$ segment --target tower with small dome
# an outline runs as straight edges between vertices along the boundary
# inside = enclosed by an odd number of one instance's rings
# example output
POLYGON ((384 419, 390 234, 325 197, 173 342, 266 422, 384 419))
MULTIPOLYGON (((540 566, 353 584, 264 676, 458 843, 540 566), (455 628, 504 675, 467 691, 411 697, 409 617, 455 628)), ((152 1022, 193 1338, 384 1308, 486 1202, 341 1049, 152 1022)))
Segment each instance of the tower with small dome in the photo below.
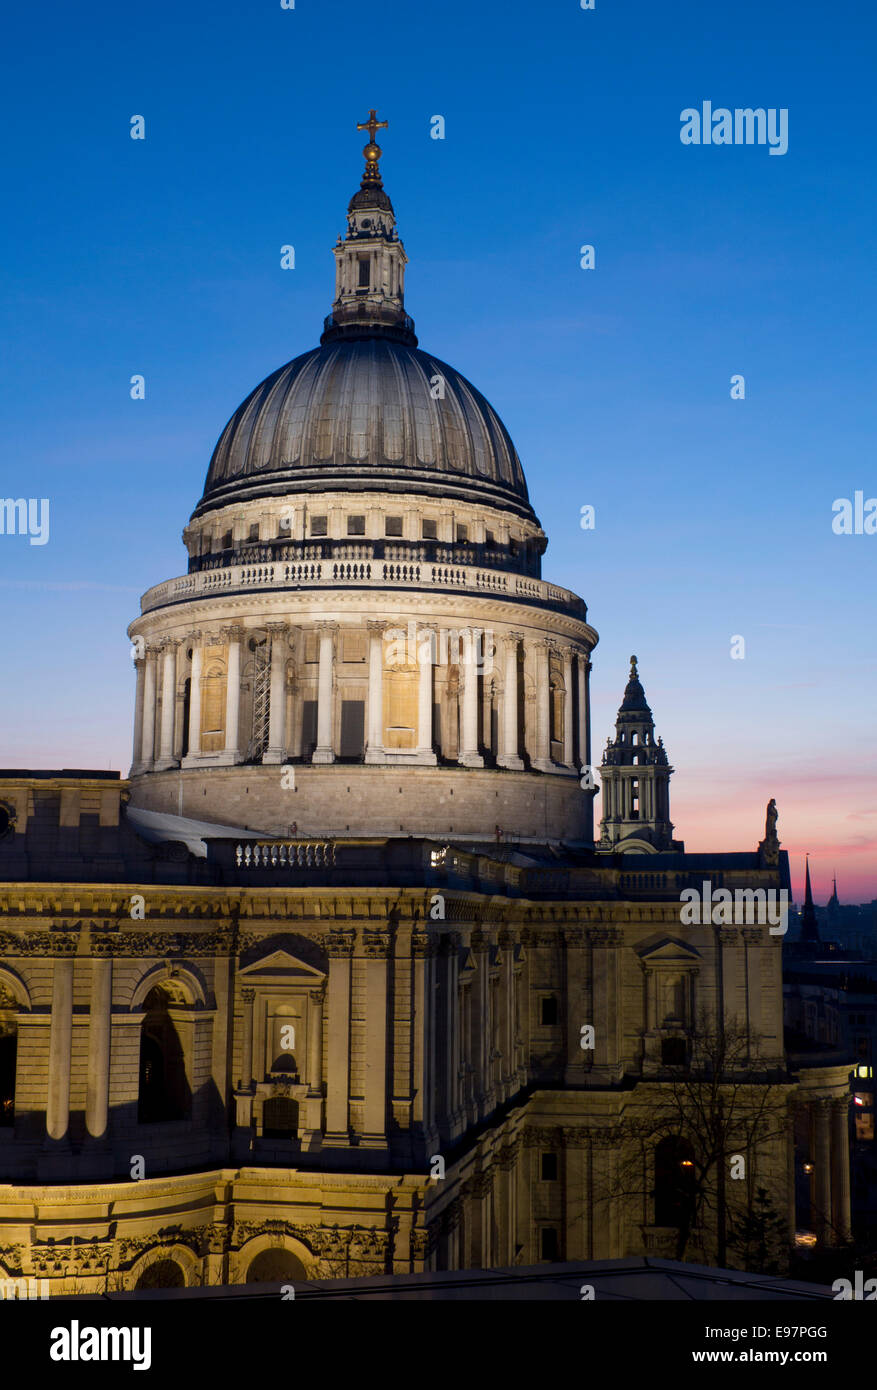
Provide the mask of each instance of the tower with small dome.
POLYGON ((614 738, 607 739, 600 770, 602 794, 602 816, 598 849, 620 853, 652 854, 661 851, 682 851, 685 845, 672 839, 673 826, 669 818, 669 782, 672 771, 661 737, 656 740, 654 719, 639 678, 636 655, 630 657, 630 675, 618 713, 614 738))

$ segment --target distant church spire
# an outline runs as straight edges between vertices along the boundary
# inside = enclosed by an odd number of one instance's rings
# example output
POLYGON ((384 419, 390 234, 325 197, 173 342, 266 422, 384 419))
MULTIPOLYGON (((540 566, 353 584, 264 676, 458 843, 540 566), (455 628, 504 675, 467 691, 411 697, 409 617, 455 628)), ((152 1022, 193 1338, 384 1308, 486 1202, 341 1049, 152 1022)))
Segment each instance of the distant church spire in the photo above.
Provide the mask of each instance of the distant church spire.
POLYGON ((805 897, 801 920, 801 941, 818 945, 820 939, 812 893, 808 855, 806 861, 805 886, 805 897))
POLYGON ((630 657, 630 673, 616 721, 615 739, 608 739, 601 767, 602 816, 599 849, 606 851, 624 851, 627 842, 644 852, 647 845, 656 851, 682 848, 672 837, 673 826, 669 819, 669 779, 672 771, 662 739, 655 740, 654 720, 639 678, 636 655, 630 657))
POLYGON ((376 111, 371 109, 368 121, 357 123, 357 129, 369 131, 369 141, 364 147, 365 167, 360 187, 348 204, 346 237, 338 239, 334 252, 336 263, 336 285, 332 311, 325 321, 321 343, 343 338, 388 338, 413 346, 417 345, 413 322, 404 309, 404 279, 407 257, 397 233, 393 206, 383 187, 379 163, 382 151, 375 141, 376 130, 388 128, 388 121, 377 121, 376 111))
POLYGON ((828 900, 826 909, 829 922, 833 925, 837 923, 840 913, 840 907, 837 888, 836 872, 833 875, 833 886, 831 895, 828 900))

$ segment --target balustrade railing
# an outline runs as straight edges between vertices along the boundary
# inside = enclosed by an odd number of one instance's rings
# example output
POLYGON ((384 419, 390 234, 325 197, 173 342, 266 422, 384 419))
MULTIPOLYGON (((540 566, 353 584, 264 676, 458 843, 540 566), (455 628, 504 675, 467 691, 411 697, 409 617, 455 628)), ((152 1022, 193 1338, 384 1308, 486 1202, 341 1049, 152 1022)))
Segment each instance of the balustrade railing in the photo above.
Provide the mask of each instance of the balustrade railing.
POLYGON ((265 842, 257 841, 238 843, 235 850, 235 861, 238 867, 260 869, 288 868, 292 869, 331 866, 335 864, 335 844, 330 841, 275 841, 265 842))
POLYGON ((239 565, 190 573, 154 586, 144 594, 141 603, 142 614, 185 599, 252 589, 305 588, 339 588, 349 585, 363 588, 414 587, 515 597, 562 610, 585 621, 587 614, 586 605, 577 595, 541 580, 472 566, 449 565, 412 559, 380 560, 334 558, 239 565))

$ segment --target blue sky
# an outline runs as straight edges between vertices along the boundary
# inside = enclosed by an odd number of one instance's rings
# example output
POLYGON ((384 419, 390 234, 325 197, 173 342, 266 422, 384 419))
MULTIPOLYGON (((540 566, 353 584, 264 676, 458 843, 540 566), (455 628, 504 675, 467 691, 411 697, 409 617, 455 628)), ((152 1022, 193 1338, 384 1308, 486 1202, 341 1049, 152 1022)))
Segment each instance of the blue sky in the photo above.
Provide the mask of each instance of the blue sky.
POLYGON ((373 105, 391 125, 381 136, 384 175, 408 254, 407 299, 422 345, 469 376, 500 411, 521 454, 535 507, 551 540, 543 573, 582 594, 601 637, 592 684, 597 748, 611 728, 632 651, 675 768, 671 813, 689 849, 750 849, 762 835, 765 801, 775 795, 797 882, 808 849, 818 900, 836 867, 842 900, 877 896, 874 603, 877 536, 834 536, 831 503, 860 489, 875 496, 874 110, 877 25, 865 4, 741 4, 709 14, 701 4, 575 3, 423 6, 299 0, 291 12, 266 3, 49 6, 10 15, 1 95, 6 207, 0 230, 4 290, 0 315, 0 494, 51 499, 50 544, 0 536, 5 673, 0 686, 0 766, 129 766, 134 682, 125 630, 146 587, 185 569, 179 534, 198 498, 215 440, 238 402, 269 372, 316 342, 334 290, 332 248, 360 174, 362 137, 354 128, 373 105), (702 104, 788 108, 789 151, 680 144, 680 111, 702 104), (145 374, 146 400, 129 400, 129 377, 145 374), (296 270, 279 269, 282 244, 296 245, 296 270), (131 115, 146 117, 146 141, 129 139, 131 115), (579 268, 581 244, 596 246, 596 269, 579 268), (730 400, 732 374, 745 375, 746 400, 730 400), (595 531, 578 526, 583 504, 596 506, 595 531), (730 659, 732 635, 746 637, 746 660, 730 659), (446 139, 429 139, 432 115, 445 116, 446 139))

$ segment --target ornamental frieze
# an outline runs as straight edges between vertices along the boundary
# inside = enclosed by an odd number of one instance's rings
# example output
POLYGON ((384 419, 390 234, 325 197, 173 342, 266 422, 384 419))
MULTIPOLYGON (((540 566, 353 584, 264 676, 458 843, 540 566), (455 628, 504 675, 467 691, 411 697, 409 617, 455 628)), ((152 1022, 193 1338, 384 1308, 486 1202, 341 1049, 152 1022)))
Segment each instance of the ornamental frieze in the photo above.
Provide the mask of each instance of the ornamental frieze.
POLYGON ((593 930, 589 930, 579 927, 575 928, 564 928, 562 934, 564 942, 567 948, 583 949, 590 945, 594 937, 593 930))
POLYGON ((41 1239, 37 1233, 31 1243, 31 1262, 34 1274, 41 1277, 58 1276, 85 1276, 105 1275, 110 1268, 113 1251, 113 1242, 83 1241, 74 1236, 58 1239, 51 1238, 41 1239))
MULTIPOLYGON (((241 956, 255 948, 264 946, 269 941, 278 936, 278 928, 275 922, 266 923, 264 930, 259 931, 249 930, 240 932, 237 939, 237 949, 241 956)), ((303 930, 296 925, 293 931, 288 931, 282 934, 293 935, 298 939, 314 942, 322 946, 326 945, 327 933, 303 930)))
POLYGON ((493 1187, 493 1174, 492 1167, 480 1170, 473 1175, 468 1184, 470 1194, 476 1198, 482 1198, 490 1193, 493 1187))
POLYGON ((0 1246, 0 1265, 5 1269, 6 1273, 12 1276, 21 1276, 23 1271, 23 1253, 26 1247, 19 1244, 12 1244, 5 1246, 0 1246))
POLYGON ((331 928, 324 939, 324 943, 327 954, 331 957, 341 957, 352 956, 356 939, 356 931, 351 929, 341 929, 331 928))
POLYGON ((591 939, 594 946, 614 948, 624 944, 624 935, 622 929, 615 927, 594 928, 591 933, 591 939))
POLYGON ((184 933, 172 931, 163 932, 159 929, 140 932, 120 932, 110 937, 99 937, 100 948, 94 952, 98 955, 112 954, 116 956, 203 957, 225 956, 232 953, 231 933, 184 933))
POLYGON ((541 928, 526 927, 521 930, 521 943, 527 947, 552 947, 557 948, 562 942, 562 935, 559 928, 548 930, 541 928))
POLYGON ((424 932, 413 932, 410 939, 410 951, 412 956, 419 959, 438 955, 438 939, 424 932))
POLYGON ((425 1228, 412 1228, 409 1233, 409 1257, 411 1261, 422 1261, 426 1259, 430 1250, 430 1231, 425 1228))
POLYGON ((385 1230, 355 1225, 350 1227, 301 1226, 281 1219, 268 1219, 261 1222, 238 1222, 234 1225, 231 1244, 233 1250, 238 1251, 253 1239, 265 1235, 281 1240, 285 1238, 297 1240, 315 1256, 324 1260, 360 1260, 382 1258, 387 1254, 389 1237, 385 1230))
POLYGON ((80 939, 78 933, 54 931, 50 932, 24 930, 20 936, 5 932, 0 932, 0 957, 26 956, 75 956, 80 939))
POLYGON ((204 1255, 205 1233, 216 1227, 200 1227, 191 1229, 175 1226, 163 1228, 147 1236, 139 1237, 124 1237, 118 1241, 118 1268, 129 1268, 145 1254, 155 1250, 167 1249, 174 1246, 183 1246, 196 1255, 204 1255))
POLYGON ((503 1171, 507 1171, 513 1168, 521 1152, 522 1142, 519 1135, 515 1140, 500 1147, 497 1151, 495 1161, 496 1166, 503 1171))
POLYGON ((522 1142, 527 1147, 548 1147, 552 1146, 559 1147, 561 1142, 561 1130, 560 1126, 548 1127, 527 1126, 522 1135, 522 1142))
POLYGON ((363 936, 363 951, 367 957, 376 958, 385 958, 391 955, 394 937, 388 932, 378 932, 364 931, 363 936))

